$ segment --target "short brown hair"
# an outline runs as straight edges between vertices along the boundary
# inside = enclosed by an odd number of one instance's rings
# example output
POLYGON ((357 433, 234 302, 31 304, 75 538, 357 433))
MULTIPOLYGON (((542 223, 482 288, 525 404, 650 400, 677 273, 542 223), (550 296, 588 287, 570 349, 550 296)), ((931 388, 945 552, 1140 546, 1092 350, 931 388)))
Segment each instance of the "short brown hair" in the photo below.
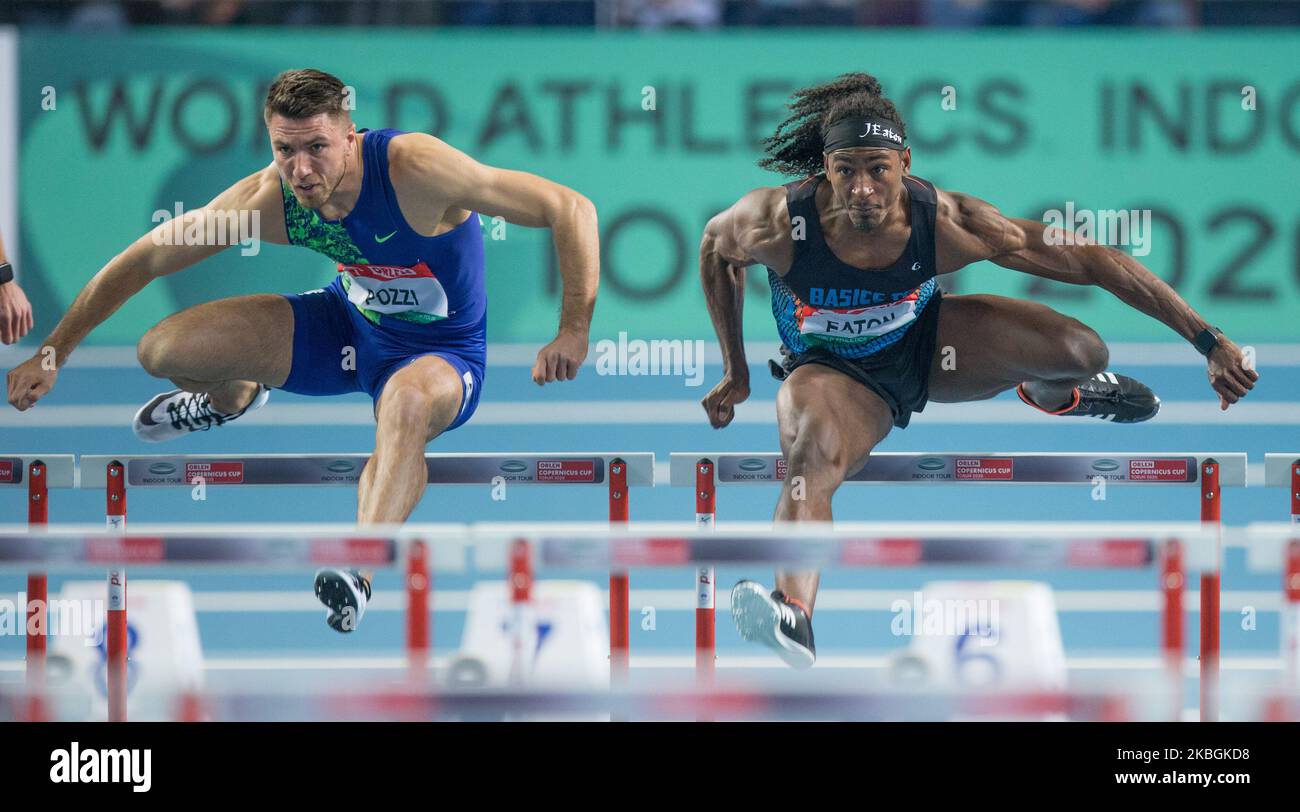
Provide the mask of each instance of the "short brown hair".
POLYGON ((273 113, 292 119, 306 119, 322 113, 328 113, 333 117, 348 116, 344 106, 345 86, 337 77, 316 69, 301 69, 282 72, 273 82, 268 90, 264 111, 264 118, 268 123, 273 113))

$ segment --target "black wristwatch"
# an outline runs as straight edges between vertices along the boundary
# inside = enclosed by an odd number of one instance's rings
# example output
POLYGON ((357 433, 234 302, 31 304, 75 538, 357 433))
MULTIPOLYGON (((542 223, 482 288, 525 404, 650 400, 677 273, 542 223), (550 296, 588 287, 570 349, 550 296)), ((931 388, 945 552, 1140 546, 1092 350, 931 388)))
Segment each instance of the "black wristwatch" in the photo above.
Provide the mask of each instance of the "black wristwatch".
POLYGON ((7 262, 0 263, 0 285, 10 282, 14 279, 14 272, 11 264, 7 262))
POLYGON ((1201 331, 1195 338, 1193 343, 1203 356, 1207 357, 1210 353, 1219 343, 1218 339, 1223 333, 1218 327, 1211 327, 1201 331))

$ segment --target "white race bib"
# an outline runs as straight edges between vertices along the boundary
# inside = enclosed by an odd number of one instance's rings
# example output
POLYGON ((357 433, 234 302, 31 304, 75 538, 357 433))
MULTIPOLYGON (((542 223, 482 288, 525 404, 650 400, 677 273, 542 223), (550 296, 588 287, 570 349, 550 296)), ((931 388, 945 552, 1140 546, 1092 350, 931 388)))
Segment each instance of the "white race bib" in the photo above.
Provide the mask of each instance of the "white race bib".
POLYGON ((800 333, 838 339, 875 338, 905 326, 917 318, 919 296, 915 293, 900 301, 856 309, 824 309, 806 305, 799 307, 795 314, 800 333))
POLYGON ((340 265, 339 272, 349 274, 350 282, 347 292, 349 301, 361 308, 384 314, 417 313, 437 319, 445 319, 448 315, 448 300, 445 290, 425 263, 421 262, 414 266, 370 265, 340 265))

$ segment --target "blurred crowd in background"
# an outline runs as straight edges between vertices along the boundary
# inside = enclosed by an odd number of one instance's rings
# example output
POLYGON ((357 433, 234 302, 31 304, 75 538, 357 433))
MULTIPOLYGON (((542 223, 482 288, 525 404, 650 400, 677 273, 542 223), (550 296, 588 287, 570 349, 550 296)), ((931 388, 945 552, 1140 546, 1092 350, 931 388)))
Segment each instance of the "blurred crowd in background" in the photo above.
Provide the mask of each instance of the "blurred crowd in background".
POLYGON ((56 26, 81 30, 109 30, 151 25, 293 25, 474 26, 553 26, 650 29, 789 26, 826 27, 867 26, 920 26, 941 28, 1110 26, 1181 27, 1261 25, 1300 25, 1300 0, 6 0, 0 4, 0 24, 56 26))

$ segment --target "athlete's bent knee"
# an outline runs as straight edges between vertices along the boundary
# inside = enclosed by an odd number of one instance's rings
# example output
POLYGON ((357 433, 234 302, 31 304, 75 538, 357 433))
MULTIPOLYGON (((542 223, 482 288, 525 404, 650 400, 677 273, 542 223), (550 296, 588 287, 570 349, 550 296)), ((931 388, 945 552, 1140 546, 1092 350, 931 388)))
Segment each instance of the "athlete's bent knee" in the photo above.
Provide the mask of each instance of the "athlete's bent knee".
POLYGON ((381 416, 385 421, 407 427, 427 424, 433 411, 434 399, 427 391, 415 385, 398 385, 387 388, 383 394, 381 416))
POLYGON ((151 376, 161 378, 170 377, 173 371, 167 362, 172 349, 168 331, 163 326, 163 322, 146 332, 137 344, 137 358, 143 369, 151 376))
POLYGON ((459 399, 459 393, 434 393, 421 386, 413 384, 389 385, 383 393, 379 417, 381 425, 387 425, 405 432, 418 433, 441 430, 444 422, 449 422, 448 416, 454 418, 455 410, 452 405, 459 399))
POLYGON ((790 446, 788 465, 788 477, 801 476, 812 486, 823 485, 833 489, 841 483, 851 463, 845 441, 836 430, 822 428, 799 430, 790 446))
POLYGON ((1064 344, 1063 351, 1068 367, 1066 371, 1071 377, 1087 378, 1105 370, 1109 363, 1109 350, 1098 334, 1087 325, 1079 324, 1061 338, 1064 344))

